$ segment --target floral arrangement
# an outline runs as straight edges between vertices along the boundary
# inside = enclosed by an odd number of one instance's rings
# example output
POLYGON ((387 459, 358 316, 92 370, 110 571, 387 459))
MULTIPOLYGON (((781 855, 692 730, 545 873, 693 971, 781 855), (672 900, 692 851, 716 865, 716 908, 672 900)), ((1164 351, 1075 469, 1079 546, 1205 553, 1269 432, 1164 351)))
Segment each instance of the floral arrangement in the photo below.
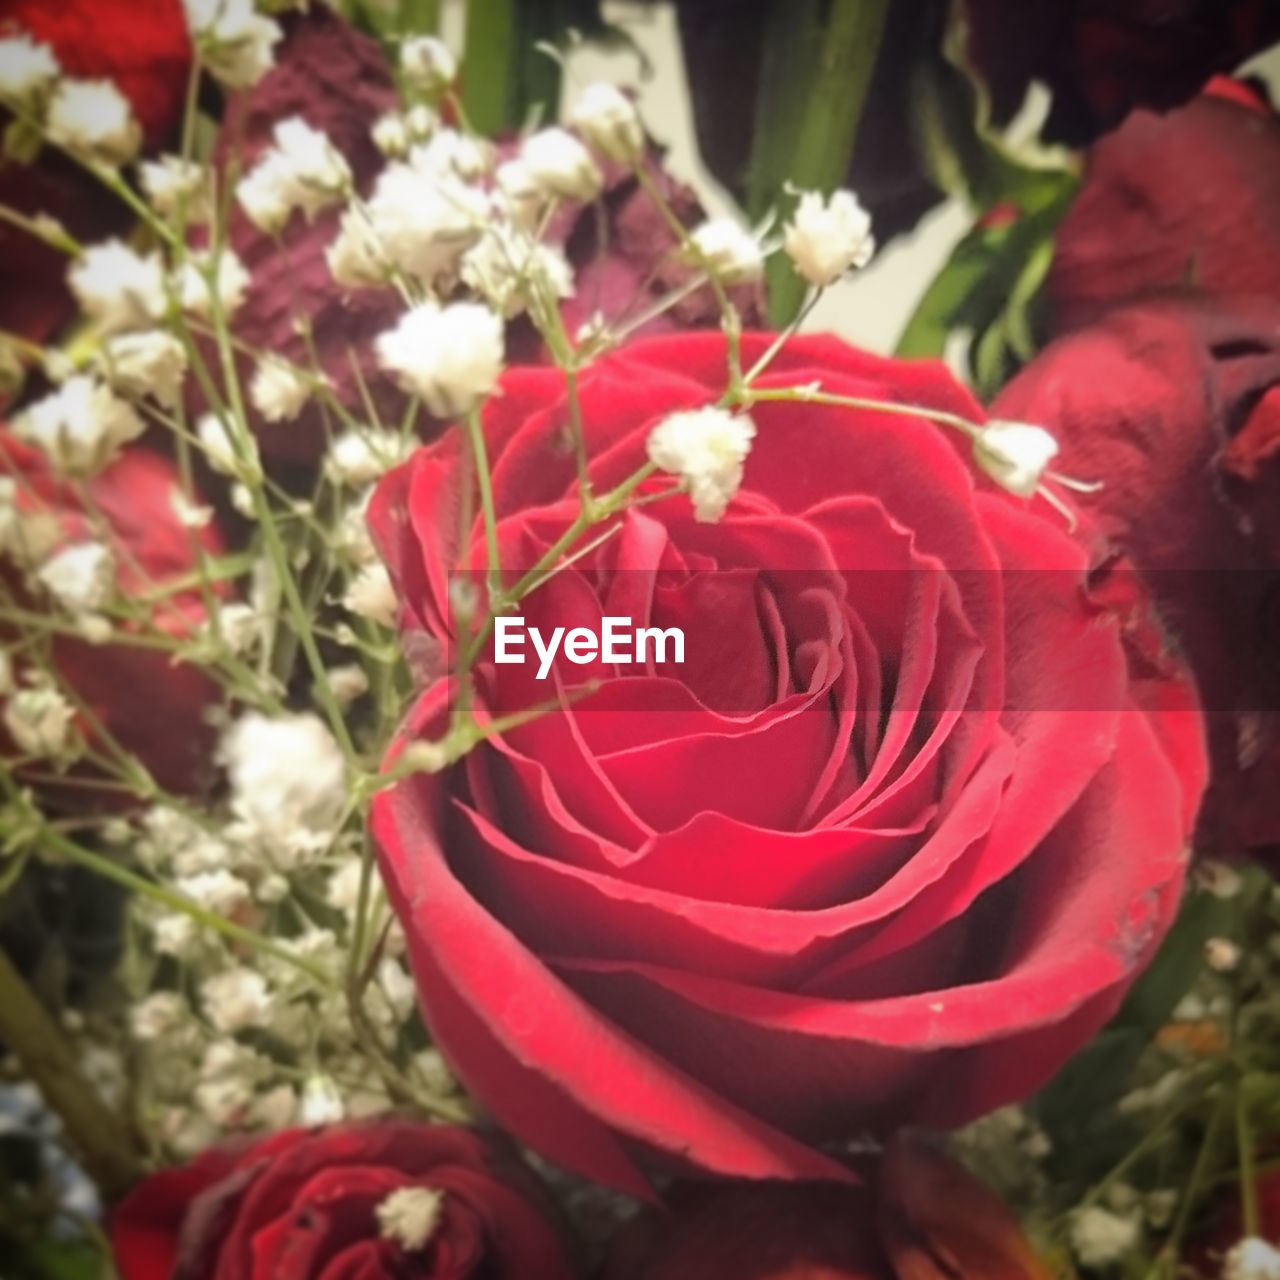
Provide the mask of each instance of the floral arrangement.
MULTIPOLYGON (((1280 283, 1274 250, 1280 124, 1245 80, 1208 79, 1280 36, 1267 5, 1194 6, 1159 37, 1068 3, 1008 40, 1009 5, 970 0, 912 16, 922 161, 912 190, 963 188, 974 226, 923 298, 895 357, 868 353, 813 328, 815 309, 912 219, 863 153, 906 45, 897 8, 864 0, 816 6, 789 57, 814 56, 812 91, 757 117, 742 217, 712 216, 667 172, 630 85, 572 82, 564 52, 611 31, 594 6, 472 6, 460 51, 441 39, 436 5, 257 6, 250 0, 77 0, 55 10, 24 1, 0 7, 0 408, 0 1275, 16 1277, 524 1280, 861 1280, 1071 1276, 1280 1277, 1280 927, 1276 632, 1280 283), (1034 77, 1054 89, 1043 138, 1091 143, 1087 158, 1011 143, 1000 128, 1034 77), (1191 153, 1218 167, 1228 221, 1182 179, 1191 153), (961 331, 972 340, 958 370, 938 358, 961 331)), ((732 175, 723 77, 778 94, 770 40, 726 54, 718 7, 679 10, 707 162, 732 175)), ((777 34, 778 6, 753 4, 745 29, 777 34)))

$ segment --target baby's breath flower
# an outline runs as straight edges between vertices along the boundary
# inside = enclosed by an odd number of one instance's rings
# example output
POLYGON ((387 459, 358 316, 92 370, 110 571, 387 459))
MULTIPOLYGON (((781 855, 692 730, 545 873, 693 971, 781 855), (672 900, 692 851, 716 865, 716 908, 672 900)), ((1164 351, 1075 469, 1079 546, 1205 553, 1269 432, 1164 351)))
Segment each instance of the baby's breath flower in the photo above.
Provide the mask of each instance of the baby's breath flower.
POLYGON ((547 203, 547 195, 525 163, 518 159, 511 159, 499 165, 494 176, 499 202, 513 222, 525 230, 534 230, 547 203))
POLYGON ((247 88, 257 83, 273 64, 273 48, 282 35, 279 25, 273 20, 257 14, 253 0, 184 0, 188 24, 200 47, 203 63, 214 77, 229 88, 238 89, 247 88))
POLYGON ((387 157, 396 159, 403 158, 408 152, 410 145, 409 132, 404 118, 399 112, 387 112, 377 120, 371 130, 371 137, 378 149, 387 157))
POLYGON ((391 430, 365 429, 345 431, 333 441, 325 463, 326 474, 336 483, 358 487, 368 485, 408 458, 418 445, 417 439, 404 437, 399 433, 391 430))
POLYGON ((179 892, 200 906, 223 916, 231 916, 252 901, 252 894, 246 882, 225 869, 215 869, 177 877, 174 885, 179 892))
POLYGON ((92 320, 105 332, 113 333, 149 327, 164 316, 167 304, 162 263, 157 253, 139 254, 119 239, 113 239, 88 248, 73 263, 68 272, 68 282, 78 301, 92 320))
POLYGON ((253 1125, 271 1131, 278 1131, 294 1124, 298 1108, 297 1094, 291 1085, 281 1084, 255 1096, 250 1112, 253 1125))
POLYGON ((105 363, 104 375, 114 390, 131 399, 139 399, 150 396, 165 407, 174 408, 180 400, 183 381, 187 370, 187 354, 183 344, 171 334, 160 330, 150 330, 144 332, 123 334, 109 339, 104 347, 105 363))
POLYGON ((96 612, 108 602, 115 588, 115 564, 110 550, 100 543, 86 542, 67 546, 58 551, 42 565, 37 574, 39 581, 68 612, 77 615, 96 612))
POLYGON ((1059 445, 1052 435, 1042 427, 1018 422, 992 421, 982 428, 973 443, 974 458, 978 466, 999 485, 1018 497, 1029 498, 1035 493, 1049 464, 1059 451, 1059 445))
POLYGON ((153 1042, 165 1038, 187 1021, 190 1015, 189 1007, 185 999, 175 992, 159 991, 147 996, 130 1010, 129 1019, 130 1029, 135 1040, 146 1042, 153 1042))
POLYGON ((291 421, 296 419, 312 394, 312 382, 290 363, 275 356, 267 356, 258 365, 250 385, 249 392, 251 402, 266 421, 273 422, 291 421))
MULTIPOLYGON (((183 266, 178 283, 180 300, 184 310, 195 317, 206 320, 211 318, 212 304, 207 276, 210 269, 210 260, 207 251, 194 254, 183 266)), ((217 258, 216 277, 217 296, 225 319, 230 318, 243 302, 250 280, 249 274, 238 257, 231 250, 223 249, 217 258)))
POLYGON ((1230 939, 1219 937, 1212 937, 1205 942, 1204 949, 1205 961, 1208 967, 1216 972, 1223 973, 1231 972, 1238 968, 1242 957, 1241 947, 1230 939))
POLYGON ((745 460, 756 432, 755 425, 748 416, 713 407, 674 413, 655 426, 648 439, 647 450, 650 461, 662 470, 679 475, 689 491, 698 522, 714 522, 719 520, 742 482, 745 460))
POLYGON ((15 745, 25 754, 42 758, 61 759, 68 755, 75 742, 74 708, 57 689, 42 686, 18 691, 7 700, 4 710, 4 723, 15 745))
POLYGON ((376 344, 379 361, 405 390, 421 397, 432 416, 445 418, 466 413, 495 389, 502 369, 504 328, 499 317, 489 308, 475 303, 454 303, 441 307, 428 301, 404 313, 395 329, 381 335, 376 344))
POLYGON ((86 375, 77 375, 68 379, 54 392, 29 406, 14 422, 14 430, 19 438, 40 448, 59 472, 78 477, 89 477, 113 460, 122 446, 144 433, 144 424, 130 405, 116 396, 105 385, 86 375))
MULTIPOLYGON (((366 208, 376 249, 362 247, 357 260, 387 261, 428 288, 454 267, 460 255, 479 238, 488 217, 488 203, 483 193, 455 178, 433 176, 403 162, 390 165, 380 176, 366 208)), ((346 218, 341 229, 344 235, 359 234, 357 225, 348 230, 346 218)))
POLYGON ((251 436, 244 441, 245 457, 238 451, 229 427, 218 415, 210 413, 202 416, 197 425, 197 436, 207 462, 216 471, 222 474, 243 479, 246 471, 256 472, 259 467, 256 444, 251 436))
POLYGON ((409 165, 422 175, 441 181, 452 179, 468 183, 477 182, 493 168, 496 154, 492 144, 485 140, 465 134, 453 129, 443 129, 433 134, 425 145, 417 145, 411 148, 408 158, 409 165))
POLYGON ((589 145, 608 159, 624 164, 632 164, 639 160, 644 151, 644 131, 633 101, 612 84, 597 83, 590 86, 581 94, 569 118, 571 124, 589 145))
POLYGON ((1222 1272, 1222 1280, 1280 1280, 1280 1250, 1260 1237, 1244 1238, 1227 1253, 1222 1272))
POLYGON ((0 697, 6 696, 14 691, 15 685, 12 660, 7 652, 0 650, 0 697))
POLYGON ((60 74, 61 69, 55 56, 49 46, 32 41, 28 35, 21 33, 0 40, 0 98, 23 107, 28 107, 38 100, 60 74))
POLYGON ((299 1111, 299 1123, 307 1127, 316 1127, 337 1123, 345 1117, 345 1109, 341 1092, 331 1077, 320 1075, 313 1075, 304 1082, 299 1111))
POLYGON ((705 221, 689 235, 694 260, 711 275, 724 284, 752 282, 760 279, 763 272, 763 256, 757 240, 735 220, 726 216, 705 221))
POLYGON ((241 654, 249 650, 261 632, 262 622, 257 612, 252 606, 239 602, 233 602, 220 606, 218 621, 222 637, 233 653, 241 654))
POLYGON ((351 916, 357 910, 359 898, 359 888, 362 876, 362 858, 352 857, 343 863, 330 877, 326 891, 326 901, 333 908, 351 916))
POLYGON ((331 692, 340 706, 348 706, 369 691, 369 679, 363 668, 356 664, 346 664, 328 669, 326 673, 327 682, 331 692))
POLYGON ((185 208, 186 225, 199 225, 208 221, 212 213, 211 195, 206 168, 176 155, 166 154, 153 161, 142 160, 138 168, 140 184, 154 210, 164 218, 176 218, 180 208, 185 208))
POLYGON ((66 80, 59 82, 50 102, 45 129, 51 141, 87 161, 113 167, 132 160, 141 143, 141 131, 133 117, 129 102, 111 80, 66 80))
POLYGON ((169 912, 161 915, 154 922, 152 928, 152 940, 157 952, 184 960, 190 959, 198 949, 201 941, 200 932, 191 916, 180 912, 169 912))
POLYGON ((420 1186, 406 1186, 393 1191, 375 1209, 381 1235, 411 1253, 424 1249, 436 1231, 444 1212, 444 1193, 420 1186))
POLYGON ((328 267, 336 283, 345 288, 357 288, 384 283, 389 273, 390 264, 380 248, 378 235, 364 210, 349 207, 341 214, 338 235, 325 251, 328 267))
POLYGON ((1139 1225, 1135 1218, 1119 1215, 1101 1207, 1091 1206, 1076 1213, 1071 1221, 1070 1240, 1072 1250, 1083 1265, 1091 1269, 1102 1269, 1120 1261, 1137 1245, 1140 1233, 1139 1225))
POLYGON ((269 1026, 274 1007, 274 1000, 267 983, 260 973, 245 968, 235 968, 209 976, 199 986, 202 1011, 213 1027, 222 1033, 229 1034, 252 1027, 269 1026))
POLYGON ((451 85, 457 74, 456 61, 442 41, 432 36, 421 36, 406 40, 401 47, 400 62, 402 72, 409 87, 432 97, 440 95, 451 85))
POLYGON ((343 605, 351 613, 371 620, 385 626, 392 626, 397 618, 398 604, 393 584, 385 567, 379 563, 363 568, 349 584, 343 598, 343 605))
POLYGON ((799 274, 812 285, 819 287, 831 285, 849 270, 861 270, 872 258, 875 247, 870 216, 861 206, 853 192, 839 189, 826 199, 817 192, 806 192, 801 197, 790 224, 786 228, 784 245, 799 274))
POLYGON ((603 189, 603 176, 583 144, 564 129, 552 127, 535 133, 526 139, 520 150, 519 159, 526 167, 534 182, 548 195, 585 202, 594 200, 603 189))
POLYGON ((256 227, 267 234, 274 235, 283 229, 292 211, 292 204, 289 197, 289 180, 288 163, 278 151, 269 150, 253 167, 238 180, 235 190, 236 198, 243 212, 256 227))
POLYGON ((464 256, 461 265, 461 278, 508 320, 529 307, 531 298, 540 294, 545 298, 560 299, 573 296, 573 270, 560 250, 514 233, 507 227, 498 225, 464 256))
POLYGON ((308 219, 327 206, 339 200, 350 185, 352 176, 349 164, 324 133, 297 116, 277 122, 273 129, 274 144, 237 186, 237 197, 250 220, 269 233, 279 232, 294 208, 300 209, 308 219))

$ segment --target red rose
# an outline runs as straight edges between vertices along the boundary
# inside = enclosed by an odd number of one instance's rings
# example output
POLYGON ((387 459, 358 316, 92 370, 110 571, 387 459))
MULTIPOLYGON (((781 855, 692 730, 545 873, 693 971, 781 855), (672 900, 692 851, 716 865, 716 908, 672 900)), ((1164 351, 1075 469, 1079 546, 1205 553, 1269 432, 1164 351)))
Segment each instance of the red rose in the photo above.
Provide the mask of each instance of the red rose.
MULTIPOLYGON (((87 484, 87 494, 106 529, 89 516, 76 487, 54 476, 41 454, 0 431, 0 477, 16 478, 15 503, 21 518, 34 521, 35 557, 40 559, 66 545, 87 540, 104 540, 112 554, 118 590, 135 600, 163 592, 165 585, 191 574, 196 566, 196 539, 213 556, 223 553, 221 538, 212 525, 196 534, 180 526, 171 501, 181 482, 172 463, 140 447, 128 450, 87 484)), ((214 735, 204 713, 217 696, 216 686, 196 666, 177 663, 165 651, 118 642, 96 645, 68 635, 57 635, 51 649, 55 669, 120 745, 140 758, 163 788, 184 793, 196 788, 206 768, 214 735)), ((191 587, 161 596, 151 620, 154 626, 174 636, 188 635, 204 622, 204 611, 198 591, 191 587)), ((9 561, 0 559, 0 583, 12 589, 17 583, 9 561)), ((56 789, 59 801, 78 795, 69 786, 56 789)), ((33 608, 44 608, 40 596, 25 601, 33 608)), ((15 667, 23 669, 21 656, 14 656, 15 667)))
POLYGON ((992 413, 1044 424, 1060 438, 1063 470, 1102 481, 1103 489, 1085 500, 1096 518, 1099 536, 1144 571, 1169 628, 1189 656, 1209 718, 1214 782, 1202 816, 1201 844, 1213 853, 1280 845, 1280 672, 1275 661, 1280 612, 1280 554, 1274 505, 1280 478, 1280 302, 1225 300, 1148 303, 1113 312, 1096 326, 1053 342, 997 399, 992 413))
MULTIPOLYGON (((1231 1184, 1219 1197, 1204 1227, 1195 1234, 1189 1243, 1187 1253, 1195 1276, 1231 1275, 1231 1270, 1223 1265, 1227 1254, 1248 1235, 1243 1219, 1241 1190, 1238 1184, 1231 1184)), ((1272 1243, 1280 1241, 1280 1174, 1274 1168, 1255 1173, 1258 1216, 1257 1236, 1272 1243)))
MULTIPOLYGON (((760 406, 743 488, 719 525, 696 524, 683 496, 633 510, 596 551, 555 574, 521 606, 539 627, 599 621, 603 610, 687 632, 689 663, 630 677, 603 665, 557 668, 567 696, 589 676, 604 686, 584 702, 488 739, 452 771, 411 777, 378 797, 373 822, 425 1008, 440 1043, 472 1090, 525 1142, 601 1181, 639 1188, 638 1166, 656 1157, 749 1178, 841 1177, 842 1167, 808 1144, 902 1121, 959 1122, 1032 1091, 1106 1020, 1168 925, 1183 877, 1184 848, 1204 779, 1198 717, 1139 709, 1187 701, 1177 675, 1131 681, 1115 615, 1086 596, 1087 557, 1056 519, 980 484, 941 429, 917 419, 796 404, 760 406)), ((578 511, 560 374, 519 368, 508 375, 485 421, 506 567, 531 563, 578 511)), ((713 404, 725 388, 726 341, 716 333, 641 341, 583 375, 582 411, 596 492, 621 481, 644 460, 647 434, 666 413, 713 404)), ((459 440, 453 432, 386 479, 375 495, 370 521, 401 592, 406 623, 440 633, 457 548, 459 440)), ((884 361, 825 338, 794 339, 760 386, 806 385, 979 416, 980 409, 938 364, 884 361)), ((529 667, 480 664, 476 695, 486 716, 519 711, 549 696, 529 667)), ((424 692, 405 733, 440 734, 450 691, 442 680, 424 692)), ((761 357, 769 335, 748 336, 743 360, 761 357)), ((484 560, 478 531, 466 560, 484 560)))
POLYGON ((1006 117, 1018 111, 1033 80, 1045 81, 1054 95, 1044 133, 1050 138, 1079 145, 1113 128, 1137 107, 1167 110, 1191 98, 1215 72, 1231 71, 1280 38, 1280 13, 1271 0, 1109 0, 1105 4, 1092 0, 967 0, 970 57, 989 85, 998 115, 1006 117))
POLYGON ((603 1280, 844 1280, 938 1280, 955 1276, 1001 1280, 1048 1280, 1049 1273, 1030 1248, 1012 1215, 989 1190, 942 1152, 906 1134, 895 1139, 868 1187, 795 1183, 680 1187, 671 1198, 671 1210, 647 1209, 625 1228, 613 1247, 603 1280))
POLYGON ((1259 293, 1280 299, 1280 121, 1256 99, 1241 96, 1244 85, 1219 80, 1207 94, 1166 117, 1137 111, 1123 127, 1090 150, 1086 182, 1060 228, 1048 289, 1054 332, 1081 327, 1112 307, 1149 293, 1185 291, 1190 287, 1210 293, 1259 293))
POLYGON ((466 1130, 391 1119, 316 1130, 288 1130, 259 1141, 211 1148, 189 1165, 155 1174, 139 1185, 114 1212, 109 1225, 115 1263, 123 1280, 376 1280, 410 1275, 436 1280, 571 1280, 575 1273, 537 1182, 523 1165, 466 1130))

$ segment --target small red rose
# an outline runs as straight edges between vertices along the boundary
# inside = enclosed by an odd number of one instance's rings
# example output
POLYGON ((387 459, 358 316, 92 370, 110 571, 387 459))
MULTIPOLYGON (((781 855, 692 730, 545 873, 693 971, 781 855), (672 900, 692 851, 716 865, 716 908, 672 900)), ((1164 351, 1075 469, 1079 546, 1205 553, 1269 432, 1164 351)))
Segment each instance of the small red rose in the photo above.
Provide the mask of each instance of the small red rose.
POLYGON ((113 1212, 108 1226, 120 1280, 392 1280, 410 1275, 427 1280, 572 1280, 576 1273, 538 1182, 514 1157, 463 1129, 388 1119, 315 1130, 288 1130, 259 1141, 213 1147, 185 1166, 157 1173, 140 1184, 113 1212))
MULTIPOLYGON (((640 1168, 674 1164, 750 1178, 842 1177, 816 1143, 907 1120, 955 1124, 1035 1090, 1110 1016, 1173 917, 1204 773, 1200 720, 1175 663, 1130 662, 1126 619, 1100 600, 1089 556, 1044 504, 1029 505, 983 482, 943 429, 916 418, 797 402, 753 406, 756 433, 741 488, 719 524, 700 524, 684 495, 633 508, 595 549, 554 574, 521 605, 529 625, 600 628, 605 615, 686 632, 685 663, 555 665, 555 680, 537 681, 532 667, 480 662, 474 684, 484 717, 520 712, 559 693, 566 708, 493 735, 447 772, 412 776, 378 796, 373 822, 393 902, 405 928, 424 1009, 440 1044, 470 1088, 522 1140, 599 1181, 641 1189, 640 1168)), ((579 511, 563 376, 551 369, 512 369, 485 417, 503 565, 510 578, 558 540, 579 511)), ((398 587, 409 647, 450 646, 449 577, 455 565, 484 566, 480 523, 459 539, 461 444, 452 432, 383 481, 371 506, 371 525, 398 587)), ((716 333, 639 341, 582 375, 580 404, 594 491, 605 493, 644 463, 648 435, 668 414, 714 405, 726 388, 726 341, 716 333)), ((759 382, 761 390, 820 384, 829 394, 886 399, 981 419, 981 410, 939 365, 878 359, 826 338, 796 338, 759 382)), ((450 713, 449 681, 427 686, 404 734, 439 737, 450 713)), ((771 335, 745 338, 744 366, 762 357, 771 335)))

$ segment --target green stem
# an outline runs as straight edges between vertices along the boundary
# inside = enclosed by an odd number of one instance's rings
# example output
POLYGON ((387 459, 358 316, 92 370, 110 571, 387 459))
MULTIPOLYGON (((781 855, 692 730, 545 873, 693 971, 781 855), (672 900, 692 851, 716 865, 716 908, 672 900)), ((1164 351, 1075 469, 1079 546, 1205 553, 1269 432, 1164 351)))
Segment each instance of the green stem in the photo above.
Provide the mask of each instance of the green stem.
POLYGON ((27 1076, 36 1082, 48 1107, 60 1117, 68 1136, 80 1155, 87 1172, 108 1198, 118 1197, 135 1182, 142 1172, 133 1138, 121 1118, 108 1109, 80 1070, 75 1051, 14 966, 7 953, 0 949, 0 1040, 16 1056, 27 1076))
POLYGON ((1245 1237, 1254 1237, 1260 1234, 1261 1224, 1253 1134, 1249 1118, 1243 1078, 1237 1085, 1235 1093, 1235 1114, 1242 1218, 1245 1237))
MULTIPOLYGON (((788 150, 790 159, 786 177, 796 189, 830 192, 846 179, 888 12, 888 0, 832 0, 797 139, 788 150)), ((781 255, 769 264, 769 317, 774 328, 781 328, 795 316, 803 302, 805 286, 786 258, 781 255)), ((784 185, 779 180, 771 189, 780 190, 784 185)))
POLYGON ((478 483, 485 532, 487 555, 489 602, 491 611, 497 607, 502 594, 502 586, 496 515, 490 470, 479 409, 473 409, 466 416, 467 436, 474 463, 475 476, 478 483))

